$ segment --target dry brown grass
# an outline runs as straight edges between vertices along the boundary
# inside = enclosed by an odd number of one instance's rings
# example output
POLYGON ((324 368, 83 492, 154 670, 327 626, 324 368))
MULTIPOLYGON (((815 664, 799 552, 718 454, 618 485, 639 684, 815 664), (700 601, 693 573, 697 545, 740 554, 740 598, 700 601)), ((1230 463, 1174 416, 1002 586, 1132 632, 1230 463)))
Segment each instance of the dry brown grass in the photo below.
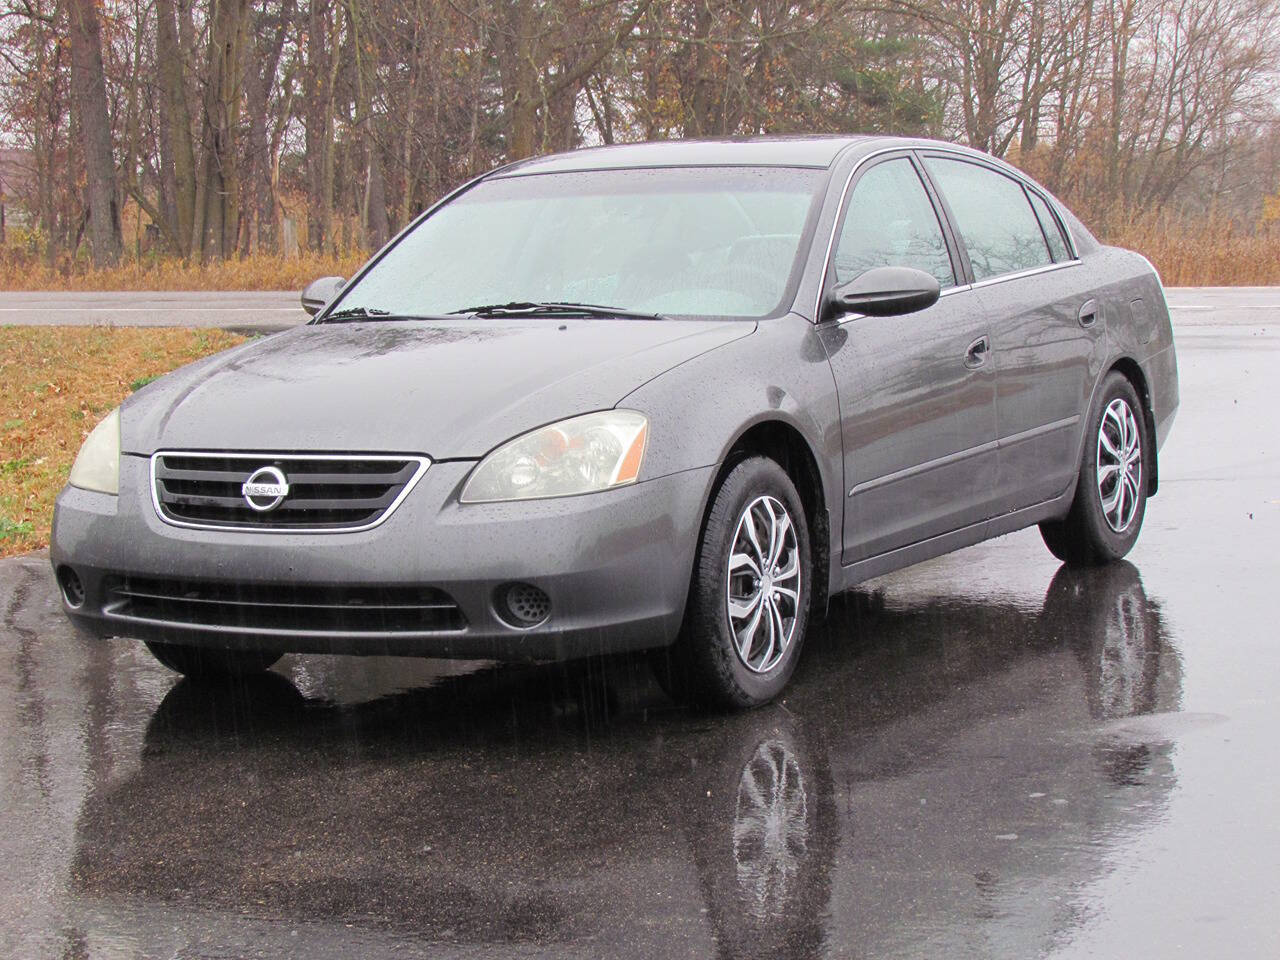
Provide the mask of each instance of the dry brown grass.
POLYGON ((241 343, 244 338, 218 330, 88 327, 0 327, 0 557, 47 546, 54 499, 63 485, 81 443, 101 417, 148 380, 205 355, 241 343))
POLYGON ((87 263, 64 261, 52 269, 41 260, 11 253, 0 256, 0 290, 158 291, 205 290, 231 291, 300 290, 317 277, 332 275, 350 277, 368 257, 364 252, 352 252, 335 256, 310 254, 295 258, 261 255, 206 264, 189 263, 177 258, 146 258, 127 261, 115 269, 93 270, 87 263))
MULTIPOLYGON (((300 290, 317 277, 331 275, 352 276, 369 255, 357 250, 332 255, 306 254, 296 258, 262 255, 202 265, 170 257, 133 258, 115 269, 95 271, 85 262, 64 259, 53 269, 23 248, 0 248, 0 290, 155 291, 206 290, 235 291, 300 290)), ((1140 251, 1154 263, 1167 286, 1280 284, 1280 225, 1254 232, 1240 228, 1225 217, 1213 215, 1194 220, 1167 215, 1119 211, 1106 218, 1117 225, 1102 233, 1106 242, 1140 251)))
POLYGON ((1105 236, 1106 242, 1141 252, 1153 263, 1166 286, 1200 286, 1267 285, 1280 284, 1280 230, 1248 232, 1226 218, 1212 215, 1196 221, 1181 220, 1166 214, 1141 214, 1127 218, 1105 236))

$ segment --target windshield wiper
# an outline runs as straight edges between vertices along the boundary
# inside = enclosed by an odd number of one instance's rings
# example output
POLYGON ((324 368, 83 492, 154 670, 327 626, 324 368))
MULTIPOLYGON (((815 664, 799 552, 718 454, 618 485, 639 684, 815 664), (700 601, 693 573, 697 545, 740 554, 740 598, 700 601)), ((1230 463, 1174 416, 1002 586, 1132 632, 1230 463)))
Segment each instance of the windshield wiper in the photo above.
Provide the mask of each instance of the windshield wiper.
POLYGON ((507 303, 480 305, 451 311, 452 314, 463 314, 481 317, 529 316, 586 316, 631 319, 662 320, 668 319, 661 314, 636 311, 606 305, 559 301, 542 302, 522 301, 513 301, 507 303))
POLYGON ((396 314, 384 309, 361 306, 339 309, 323 317, 318 323, 368 321, 406 321, 438 319, 439 317, 403 314, 396 314))

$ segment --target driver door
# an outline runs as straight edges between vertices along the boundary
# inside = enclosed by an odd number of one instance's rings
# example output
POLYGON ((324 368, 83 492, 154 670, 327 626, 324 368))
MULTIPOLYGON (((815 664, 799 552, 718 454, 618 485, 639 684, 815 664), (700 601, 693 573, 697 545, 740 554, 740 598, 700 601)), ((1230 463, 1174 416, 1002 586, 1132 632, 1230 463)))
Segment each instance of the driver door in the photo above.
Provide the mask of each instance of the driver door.
POLYGON ((846 316, 827 319, 818 326, 835 376, 841 412, 845 481, 842 562, 847 566, 990 518, 997 500, 996 387, 990 333, 979 301, 971 292, 957 288, 960 258, 912 157, 904 154, 884 159, 861 171, 848 196, 826 282, 827 290, 876 266, 909 266, 934 275, 944 289, 940 300, 924 310, 894 317, 846 316))

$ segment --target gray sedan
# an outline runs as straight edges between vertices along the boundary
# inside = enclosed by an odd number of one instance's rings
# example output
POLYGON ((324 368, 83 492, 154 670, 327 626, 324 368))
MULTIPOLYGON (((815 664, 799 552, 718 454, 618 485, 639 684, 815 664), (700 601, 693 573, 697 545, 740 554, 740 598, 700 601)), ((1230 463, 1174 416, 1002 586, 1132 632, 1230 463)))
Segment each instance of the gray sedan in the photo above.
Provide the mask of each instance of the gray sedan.
POLYGON ((93 429, 56 505, 51 558, 69 617, 91 635, 142 638, 161 662, 192 677, 262 671, 286 652, 548 660, 651 647, 660 678, 675 695, 742 708, 775 697, 794 671, 810 619, 823 615, 829 597, 861 580, 1036 523, 1052 553, 1071 565, 1109 563, 1133 547, 1158 480, 1157 453, 1176 413, 1179 383, 1168 313, 1158 275, 1140 255, 1103 245, 1047 191, 1007 164, 967 149, 931 141, 854 137, 642 144, 579 151, 511 164, 462 187, 414 221, 351 280, 321 279, 303 293, 311 323, 195 363, 140 390, 93 429))

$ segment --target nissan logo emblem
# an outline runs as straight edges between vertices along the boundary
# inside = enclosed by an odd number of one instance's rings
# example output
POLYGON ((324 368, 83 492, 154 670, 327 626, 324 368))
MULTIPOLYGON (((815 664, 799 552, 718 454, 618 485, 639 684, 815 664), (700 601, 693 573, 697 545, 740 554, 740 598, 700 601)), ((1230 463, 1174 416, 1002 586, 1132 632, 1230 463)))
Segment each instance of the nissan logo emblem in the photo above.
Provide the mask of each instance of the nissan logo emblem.
POLYGON ((241 491, 246 504, 254 511, 265 513, 276 509, 288 495, 290 488, 286 478, 282 471, 274 466, 263 466, 250 475, 247 481, 242 484, 241 491))

